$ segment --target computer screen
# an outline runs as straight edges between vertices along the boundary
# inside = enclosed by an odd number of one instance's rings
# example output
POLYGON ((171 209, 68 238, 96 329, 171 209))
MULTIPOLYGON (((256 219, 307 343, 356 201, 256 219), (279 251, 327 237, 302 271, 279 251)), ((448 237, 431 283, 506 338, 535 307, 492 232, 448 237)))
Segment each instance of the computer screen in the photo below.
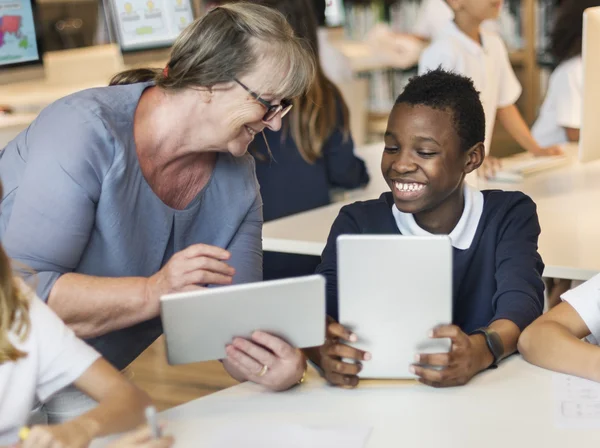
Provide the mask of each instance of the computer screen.
POLYGON ((600 73, 600 7, 588 8, 584 13, 583 66, 583 108, 582 123, 580 131, 580 140, 579 159, 584 162, 600 159, 600 127, 597 122, 600 115, 600 73))
POLYGON ((194 20, 191 0, 109 0, 109 5, 112 29, 120 46, 123 51, 138 50, 146 50, 171 46, 183 29, 194 20))
POLYGON ((34 3, 30 0, 0 0, 0 67, 5 68, 8 66, 18 66, 36 63, 40 63, 41 59, 37 38, 34 15, 34 3))

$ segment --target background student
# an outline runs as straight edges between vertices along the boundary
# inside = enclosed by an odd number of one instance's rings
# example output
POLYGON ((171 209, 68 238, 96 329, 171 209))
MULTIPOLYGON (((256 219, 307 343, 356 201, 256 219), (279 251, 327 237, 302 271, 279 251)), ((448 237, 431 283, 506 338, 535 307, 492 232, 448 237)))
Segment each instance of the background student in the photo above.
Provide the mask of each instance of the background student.
MULTIPOLYGON (((265 222, 327 205, 331 202, 331 190, 335 188, 353 189, 368 184, 369 178, 364 162, 354 154, 354 145, 349 127, 349 111, 339 90, 324 73, 321 66, 317 63, 315 80, 306 94, 295 99, 290 113, 286 116, 281 130, 264 132, 265 139, 256 139, 251 145, 251 152, 256 160, 256 172, 263 202, 263 215, 265 222)), ((317 37, 317 26, 311 0, 259 0, 254 2, 274 8, 285 16, 298 37, 306 40, 319 61, 320 49, 317 37)), ((317 257, 265 252, 263 256, 263 275, 265 280, 313 273, 319 261, 317 257)))
MULTIPOLYGON (((583 96, 583 63, 582 58, 583 14, 586 8, 600 6, 600 0, 579 0, 577 1, 563 1, 558 8, 551 36, 551 51, 558 65, 551 75, 547 92, 537 120, 532 128, 532 134, 541 146, 555 145, 579 141, 582 118, 583 96)), ((561 295, 573 286, 569 279, 546 279, 548 306, 551 308, 559 303, 561 295)))
POLYGON ((548 90, 537 120, 532 128, 532 134, 539 144, 543 146, 557 145, 569 142, 577 142, 579 138, 582 117, 583 89, 583 63, 581 55, 582 51, 583 17, 584 10, 591 7, 600 6, 600 0, 579 0, 577 1, 563 1, 558 8, 551 35, 551 51, 558 65, 550 77, 548 90))
MULTIPOLYGON (((533 137, 515 104, 522 90, 511 65, 506 47, 498 34, 481 28, 481 24, 486 20, 498 18, 503 3, 496 0, 446 0, 454 12, 454 21, 449 21, 443 30, 422 54, 419 63, 419 74, 440 66, 473 79, 476 88, 480 93, 486 117, 486 127, 485 150, 489 154, 496 117, 509 133, 524 149, 537 156, 561 154, 561 149, 555 145, 543 149, 533 137)), ((496 162, 489 156, 482 174, 492 175, 496 162)))
POLYGON ((597 343, 600 339, 600 274, 574 289, 567 292, 562 295, 563 302, 544 314, 523 331, 519 339, 518 348, 525 359, 533 364, 552 370, 581 377, 600 382, 600 348, 597 343))
MULTIPOLYGON (((465 384, 477 373, 497 363, 515 351, 520 332, 543 312, 542 260, 536 250, 540 229, 534 202, 521 192, 477 191, 464 182, 465 176, 478 168, 484 160, 485 116, 479 97, 470 79, 438 69, 412 79, 398 98, 389 118, 381 166, 383 175, 391 190, 376 200, 355 203, 343 208, 333 225, 317 272, 326 276, 328 314, 334 321, 328 325, 328 340, 319 352, 310 354, 324 370, 326 379, 335 385, 356 386, 362 363, 371 360, 370 355, 347 345, 363 335, 353 335, 338 319, 336 239, 341 234, 449 235, 453 246, 453 324, 433 328, 433 338, 452 338, 452 350, 446 354, 421 354, 413 368, 422 383, 437 387, 465 384), (423 367, 419 364, 439 366, 441 370, 423 367), (343 358, 358 361, 348 363, 343 358)), ((398 282, 398 294, 402 295, 402 283, 398 282)))
MULTIPOLYGON (((28 437, 20 446, 24 448, 49 448, 57 446, 86 447, 94 438, 131 429, 144 421, 144 409, 151 401, 146 394, 130 383, 92 348, 76 337, 72 331, 20 280, 15 277, 8 257, 0 245, 0 447, 16 444, 19 440, 19 430, 27 423, 33 403, 37 400, 45 401, 57 392, 71 384, 97 401, 98 405, 88 412, 70 421, 56 425, 38 425, 32 427, 28 437)), ((122 448, 145 445, 119 442, 122 448)), ((170 442, 171 438, 165 438, 162 442, 170 442)), ((3 188, 0 184, 0 198, 3 188)))

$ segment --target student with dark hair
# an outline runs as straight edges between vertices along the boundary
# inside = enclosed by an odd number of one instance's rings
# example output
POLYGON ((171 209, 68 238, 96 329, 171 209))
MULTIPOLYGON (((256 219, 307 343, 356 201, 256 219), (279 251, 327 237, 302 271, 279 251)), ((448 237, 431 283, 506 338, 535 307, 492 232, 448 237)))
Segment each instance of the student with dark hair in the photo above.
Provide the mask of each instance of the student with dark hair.
POLYGON ((584 10, 591 7, 600 6, 600 0, 579 0, 563 2, 559 8, 551 35, 551 51, 558 65, 550 77, 548 90, 537 120, 532 129, 532 134, 541 146, 547 146, 579 141, 580 134, 583 92, 582 31, 584 10))
MULTIPOLYGON (((544 286, 541 277, 544 265, 536 248, 540 231, 535 203, 522 192, 479 191, 465 184, 465 176, 477 169, 484 161, 485 117, 479 95, 470 79, 438 69, 412 79, 397 100, 389 118, 382 159, 382 173, 391 190, 375 200, 354 203, 343 208, 333 225, 317 271, 327 278, 327 309, 332 320, 328 326, 328 340, 317 353, 310 353, 323 370, 328 381, 336 385, 356 386, 362 362, 368 362, 371 355, 344 344, 361 338, 336 322, 338 315, 336 239, 342 234, 449 235, 453 246, 453 323, 433 328, 433 338, 451 338, 451 352, 443 354, 421 354, 412 368, 422 383, 437 387, 463 385, 479 372, 495 365, 503 358, 515 352, 518 338, 522 330, 542 313, 544 286), (421 365, 438 366, 427 369, 421 365)), ((397 294, 403 294, 400 284, 397 294)))
MULTIPOLYGON (((582 118, 583 86, 583 63, 582 58, 583 14, 586 8, 600 6, 600 0, 579 0, 577 1, 563 1, 558 8, 551 36, 551 50, 557 65, 550 78, 547 92, 538 117, 532 128, 532 134, 540 145, 554 145, 579 141, 582 118)), ((561 295, 572 287, 572 282, 567 279, 551 279, 546 279, 548 304, 551 309, 561 302, 561 295)))
MULTIPOLYGON (((339 90, 325 75, 318 63, 316 77, 307 94, 293 100, 294 105, 281 130, 265 133, 266 139, 256 139, 251 146, 257 162, 256 170, 263 201, 263 215, 265 222, 325 205, 330 204, 330 189, 335 188, 355 188, 367 183, 369 179, 364 162, 353 154, 354 147, 349 127, 349 112, 339 90)), ((259 4, 275 8, 285 16, 298 37, 306 40, 318 59, 319 49, 317 38, 317 27, 311 0, 254 0, 259 4)))
MULTIPOLYGON (((349 112, 339 90, 324 73, 321 65, 317 63, 315 80, 306 94, 293 100, 294 105, 281 130, 264 133, 265 139, 255 139, 250 149, 256 160, 256 171, 263 201, 263 215, 265 222, 327 205, 331 202, 330 191, 335 188, 352 189, 368 184, 369 178, 364 162, 354 154, 354 145, 349 127, 349 112)), ((284 15, 294 30, 295 34, 306 41, 319 60, 319 46, 315 16, 311 0, 255 0, 255 3, 274 8, 284 15)), ((264 252, 264 280, 289 277, 313 273, 319 262, 319 257, 264 252)))

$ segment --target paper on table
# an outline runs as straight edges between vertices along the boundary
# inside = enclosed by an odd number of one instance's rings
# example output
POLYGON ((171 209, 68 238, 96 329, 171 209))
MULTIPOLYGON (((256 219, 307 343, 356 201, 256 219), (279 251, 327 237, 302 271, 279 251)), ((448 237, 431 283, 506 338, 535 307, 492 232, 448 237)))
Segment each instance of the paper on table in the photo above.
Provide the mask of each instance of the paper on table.
POLYGON ((600 429, 600 384, 592 381, 572 376, 560 374, 554 374, 555 404, 555 411, 556 425, 561 428, 600 429))
POLYGON ((364 448, 371 431, 371 427, 358 425, 331 427, 315 427, 287 424, 251 424, 234 424, 217 429, 212 438, 202 442, 202 448, 308 448, 364 448))

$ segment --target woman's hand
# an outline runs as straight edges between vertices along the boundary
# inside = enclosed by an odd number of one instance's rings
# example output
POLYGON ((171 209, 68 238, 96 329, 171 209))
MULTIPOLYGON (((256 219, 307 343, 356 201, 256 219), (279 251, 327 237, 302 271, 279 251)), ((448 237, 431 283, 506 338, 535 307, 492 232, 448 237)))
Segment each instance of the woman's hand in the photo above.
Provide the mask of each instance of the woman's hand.
POLYGON ((173 446, 174 440, 172 436, 164 436, 158 439, 154 439, 150 426, 146 425, 145 426, 125 436, 110 444, 108 448, 168 448, 173 446))
POLYGON ((320 349, 321 367, 324 371, 324 375, 327 381, 333 385, 345 387, 356 387, 359 382, 358 374, 362 368, 361 361, 367 361, 371 359, 371 354, 349 346, 339 341, 355 342, 358 340, 357 336, 337 322, 332 320, 328 322, 327 331, 327 339, 324 345, 320 349), (350 363, 342 361, 342 357, 356 362, 350 363))
POLYGON ((416 364, 411 365, 411 371, 418 376, 421 383, 434 387, 443 387, 460 386, 466 384, 472 377, 492 364, 493 358, 482 335, 467 336, 459 327, 453 325, 442 325, 435 328, 432 332, 432 338, 450 338, 452 342, 451 351, 447 353, 429 354, 420 354, 415 357, 416 364))
POLYGON ((227 359, 224 361, 231 363, 246 379, 265 386, 274 391, 281 391, 289 389, 300 381, 306 369, 306 360, 301 351, 291 346, 279 338, 263 332, 255 332, 250 340, 239 338, 234 339, 231 345, 226 346, 227 359))
POLYGON ((166 265, 158 272, 149 278, 147 282, 146 293, 147 300, 158 305, 161 296, 166 294, 198 289, 207 285, 231 285, 235 270, 224 262, 230 258, 230 252, 218 247, 202 244, 195 244, 173 255, 166 265))
POLYGON ((87 448, 93 439, 93 437, 87 427, 82 424, 77 419, 58 425, 40 425, 32 427, 28 434, 27 438, 20 445, 21 448, 87 448))

